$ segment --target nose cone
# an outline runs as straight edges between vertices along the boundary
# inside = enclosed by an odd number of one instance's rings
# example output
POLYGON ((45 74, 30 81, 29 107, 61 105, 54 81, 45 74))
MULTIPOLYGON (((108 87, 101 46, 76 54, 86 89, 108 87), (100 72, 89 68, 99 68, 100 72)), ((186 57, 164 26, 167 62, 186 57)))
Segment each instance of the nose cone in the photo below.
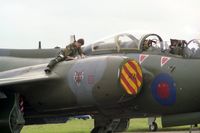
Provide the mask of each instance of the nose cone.
POLYGON ((140 91, 142 84, 142 80, 143 78, 141 66, 134 60, 129 60, 125 62, 122 67, 120 73, 120 83, 123 89, 130 95, 137 95, 140 91))

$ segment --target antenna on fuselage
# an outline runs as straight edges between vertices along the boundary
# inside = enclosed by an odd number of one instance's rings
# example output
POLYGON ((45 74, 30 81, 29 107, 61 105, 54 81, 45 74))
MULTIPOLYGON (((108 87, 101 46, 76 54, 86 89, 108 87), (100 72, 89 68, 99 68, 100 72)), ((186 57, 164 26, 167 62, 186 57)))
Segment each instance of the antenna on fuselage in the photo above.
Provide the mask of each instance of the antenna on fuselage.
POLYGON ((74 43, 76 40, 75 35, 70 35, 70 43, 74 43))
POLYGON ((39 41, 39 44, 38 49, 42 49, 41 46, 41 41, 39 41))

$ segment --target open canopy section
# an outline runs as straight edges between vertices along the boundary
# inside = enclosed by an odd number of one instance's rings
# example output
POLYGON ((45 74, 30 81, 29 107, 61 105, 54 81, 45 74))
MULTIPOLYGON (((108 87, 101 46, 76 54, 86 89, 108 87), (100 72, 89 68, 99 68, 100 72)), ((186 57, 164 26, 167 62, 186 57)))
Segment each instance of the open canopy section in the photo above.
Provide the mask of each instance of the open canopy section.
POLYGON ((193 39, 189 41, 188 41, 184 50, 184 51, 186 54, 188 58, 200 58, 200 39, 193 39))

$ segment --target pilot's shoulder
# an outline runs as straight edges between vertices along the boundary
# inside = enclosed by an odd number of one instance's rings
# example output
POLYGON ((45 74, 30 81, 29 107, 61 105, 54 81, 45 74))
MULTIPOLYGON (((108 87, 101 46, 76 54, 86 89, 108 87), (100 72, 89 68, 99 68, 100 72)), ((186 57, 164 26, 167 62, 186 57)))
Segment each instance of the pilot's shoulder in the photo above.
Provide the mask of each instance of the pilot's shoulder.
POLYGON ((73 49, 74 47, 74 43, 72 43, 70 44, 65 48, 69 47, 67 48, 73 49))
POLYGON ((73 47, 73 43, 72 43, 68 45, 67 45, 65 49, 65 50, 69 50, 73 47))

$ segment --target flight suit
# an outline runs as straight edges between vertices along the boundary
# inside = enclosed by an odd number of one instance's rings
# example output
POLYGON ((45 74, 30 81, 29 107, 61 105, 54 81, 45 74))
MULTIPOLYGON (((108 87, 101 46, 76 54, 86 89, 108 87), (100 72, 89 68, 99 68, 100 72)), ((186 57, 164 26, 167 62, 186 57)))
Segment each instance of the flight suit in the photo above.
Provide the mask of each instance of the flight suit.
POLYGON ((68 45, 65 49, 61 50, 59 54, 55 59, 51 60, 49 64, 47 65, 47 69, 45 69, 46 72, 51 70, 51 68, 52 70, 54 66, 58 63, 65 60, 70 60, 72 59, 68 59, 68 56, 72 57, 76 57, 78 55, 82 55, 83 53, 81 49, 82 48, 77 48, 73 42, 72 44, 68 45))
POLYGON ((154 41, 150 40, 145 40, 143 44, 142 51, 147 51, 149 48, 150 47, 152 46, 152 42, 154 41))
POLYGON ((61 50, 61 54, 65 56, 66 59, 68 55, 69 56, 74 57, 78 55, 82 55, 83 53, 81 49, 82 48, 78 48, 73 44, 75 43, 73 43, 69 45, 63 50, 61 50))

